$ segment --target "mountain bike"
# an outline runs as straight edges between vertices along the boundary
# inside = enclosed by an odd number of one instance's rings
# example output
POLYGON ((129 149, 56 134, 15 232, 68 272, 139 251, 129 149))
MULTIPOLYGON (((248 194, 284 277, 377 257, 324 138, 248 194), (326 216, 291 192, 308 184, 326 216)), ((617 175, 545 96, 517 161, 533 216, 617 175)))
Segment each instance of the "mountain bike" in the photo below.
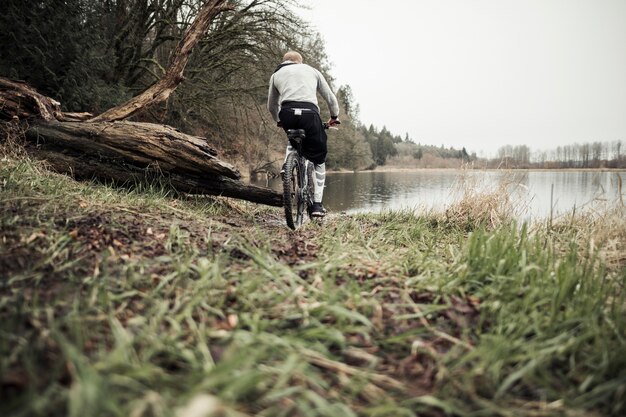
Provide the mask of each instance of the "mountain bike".
POLYGON ((306 159, 302 154, 302 145, 305 138, 305 130, 301 129, 288 129, 287 135, 294 148, 287 156, 284 166, 283 181, 283 202, 286 220, 288 227, 294 230, 303 224, 305 208, 310 218, 310 210, 313 203, 314 188, 313 179, 314 168, 313 163, 306 159))

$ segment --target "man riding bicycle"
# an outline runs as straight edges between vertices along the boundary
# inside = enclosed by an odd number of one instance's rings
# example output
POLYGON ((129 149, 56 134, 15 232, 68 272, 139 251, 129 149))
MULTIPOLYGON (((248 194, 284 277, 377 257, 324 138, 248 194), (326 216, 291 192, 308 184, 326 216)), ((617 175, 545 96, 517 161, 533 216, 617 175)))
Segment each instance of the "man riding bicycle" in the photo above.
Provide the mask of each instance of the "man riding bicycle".
MULTIPOLYGON (((325 217, 326 211, 322 204, 323 192, 325 180, 325 163, 327 152, 327 136, 320 115, 316 93, 319 92, 328 105, 331 113, 327 126, 332 126, 338 124, 339 107, 337 99, 322 74, 311 66, 304 64, 302 57, 298 52, 289 51, 283 56, 283 61, 276 69, 270 79, 267 107, 277 125, 286 131, 290 129, 305 129, 306 137, 302 147, 302 154, 314 164, 315 173, 313 206, 310 215, 314 217, 325 217)), ((293 149, 289 143, 286 150, 288 155, 293 149)))

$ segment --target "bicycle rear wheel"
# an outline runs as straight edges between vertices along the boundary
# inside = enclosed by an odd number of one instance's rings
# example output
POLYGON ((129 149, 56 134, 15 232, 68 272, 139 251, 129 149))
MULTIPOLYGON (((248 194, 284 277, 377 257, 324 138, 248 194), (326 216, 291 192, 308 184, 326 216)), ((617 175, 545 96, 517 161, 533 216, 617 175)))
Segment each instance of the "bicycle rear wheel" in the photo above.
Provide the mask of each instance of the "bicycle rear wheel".
POLYGON ((286 220, 288 227, 294 230, 302 224, 305 203, 303 193, 301 187, 300 173, 301 169, 298 159, 294 152, 287 156, 284 168, 283 183, 283 202, 286 220))

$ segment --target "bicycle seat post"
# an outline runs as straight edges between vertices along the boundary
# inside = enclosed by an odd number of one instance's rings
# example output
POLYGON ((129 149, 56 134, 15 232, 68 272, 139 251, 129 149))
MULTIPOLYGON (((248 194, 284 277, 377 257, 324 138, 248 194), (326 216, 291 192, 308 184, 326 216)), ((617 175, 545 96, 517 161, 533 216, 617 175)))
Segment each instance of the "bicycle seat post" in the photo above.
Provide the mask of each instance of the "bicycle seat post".
POLYGON ((302 143, 306 135, 305 134, 305 130, 301 129, 288 129, 287 132, 288 137, 291 143, 295 143, 297 149, 298 155, 301 155, 302 147, 302 143))

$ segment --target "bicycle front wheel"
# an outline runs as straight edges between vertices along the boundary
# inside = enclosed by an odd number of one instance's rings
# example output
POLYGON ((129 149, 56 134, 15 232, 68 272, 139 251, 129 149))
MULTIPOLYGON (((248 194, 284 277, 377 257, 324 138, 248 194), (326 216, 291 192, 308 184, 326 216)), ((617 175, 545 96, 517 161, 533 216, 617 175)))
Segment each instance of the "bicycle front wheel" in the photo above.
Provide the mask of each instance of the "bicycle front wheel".
POLYGON ((283 202, 287 226, 294 230, 302 224, 303 220, 303 215, 305 203, 301 185, 301 167, 295 152, 288 155, 284 166, 283 185, 283 202))

